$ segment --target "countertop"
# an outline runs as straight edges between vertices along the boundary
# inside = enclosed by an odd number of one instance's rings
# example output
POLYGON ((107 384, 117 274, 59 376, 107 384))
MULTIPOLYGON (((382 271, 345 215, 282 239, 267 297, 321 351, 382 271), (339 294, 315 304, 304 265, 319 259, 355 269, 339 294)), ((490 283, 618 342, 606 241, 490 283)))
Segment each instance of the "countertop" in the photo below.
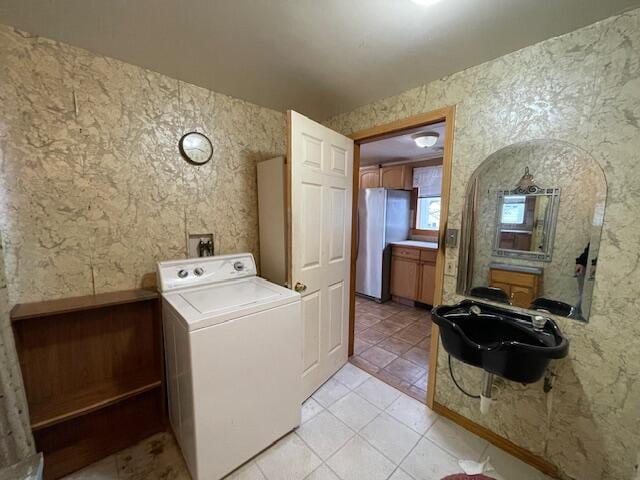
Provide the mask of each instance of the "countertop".
POLYGON ((544 270, 540 267, 531 266, 505 263, 492 262, 488 265, 490 269, 496 269, 510 271, 526 273, 530 273, 538 275, 542 275, 544 270))
POLYGON ((407 240, 403 241, 390 242, 391 246, 392 245, 411 247, 430 249, 437 250, 438 246, 437 242, 431 242, 412 240, 407 240))

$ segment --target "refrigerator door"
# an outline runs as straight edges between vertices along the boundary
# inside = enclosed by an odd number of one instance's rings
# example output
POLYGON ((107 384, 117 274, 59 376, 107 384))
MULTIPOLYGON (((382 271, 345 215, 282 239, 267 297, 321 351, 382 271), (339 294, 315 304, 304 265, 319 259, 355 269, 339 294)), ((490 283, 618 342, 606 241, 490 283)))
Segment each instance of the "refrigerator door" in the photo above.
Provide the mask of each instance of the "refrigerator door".
POLYGON ((385 234, 385 244, 391 242, 407 240, 409 238, 410 222, 410 192, 401 190, 387 190, 385 234))
POLYGON ((356 293, 379 299, 382 295, 382 263, 385 244, 384 240, 385 226, 385 213, 387 190, 382 188, 373 188, 360 190, 358 205, 358 236, 356 240, 357 255, 356 264, 356 293))

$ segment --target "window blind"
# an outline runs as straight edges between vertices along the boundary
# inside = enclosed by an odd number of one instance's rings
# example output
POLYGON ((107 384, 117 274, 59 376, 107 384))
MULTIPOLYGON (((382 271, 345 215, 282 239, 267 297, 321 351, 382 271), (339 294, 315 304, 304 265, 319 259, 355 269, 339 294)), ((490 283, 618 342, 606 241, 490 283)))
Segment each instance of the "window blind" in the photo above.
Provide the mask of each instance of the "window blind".
POLYGON ((420 167, 413 169, 413 187, 418 189, 418 196, 421 197, 441 196, 442 176, 442 165, 438 166, 420 167))

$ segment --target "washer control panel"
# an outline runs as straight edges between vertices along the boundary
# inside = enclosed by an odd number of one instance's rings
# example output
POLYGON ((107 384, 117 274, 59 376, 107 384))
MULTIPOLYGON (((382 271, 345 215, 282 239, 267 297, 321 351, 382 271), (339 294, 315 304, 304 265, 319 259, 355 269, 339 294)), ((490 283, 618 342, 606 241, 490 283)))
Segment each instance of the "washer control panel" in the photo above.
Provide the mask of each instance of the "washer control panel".
POLYGON ((193 287, 256 275, 257 271, 255 261, 251 253, 234 255, 225 255, 163 262, 159 262, 157 267, 160 291, 164 292, 186 287, 193 287))

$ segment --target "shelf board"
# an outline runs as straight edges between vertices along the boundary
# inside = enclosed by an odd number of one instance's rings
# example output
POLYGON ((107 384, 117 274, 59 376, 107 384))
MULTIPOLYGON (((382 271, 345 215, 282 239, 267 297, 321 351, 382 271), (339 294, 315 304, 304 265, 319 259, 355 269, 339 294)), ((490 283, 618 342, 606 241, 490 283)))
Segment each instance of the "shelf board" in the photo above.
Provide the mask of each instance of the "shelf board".
POLYGON ((158 294, 155 290, 141 289, 114 292, 53 300, 15 305, 11 312, 11 321, 16 322, 34 318, 38 318, 69 313, 89 310, 137 302, 153 300, 158 298, 158 294))
POLYGON ((162 386, 160 376, 158 372, 139 375, 126 379, 88 388, 79 392, 75 392, 69 397, 59 400, 48 399, 38 404, 30 405, 31 425, 33 431, 43 429, 101 409, 162 386))

